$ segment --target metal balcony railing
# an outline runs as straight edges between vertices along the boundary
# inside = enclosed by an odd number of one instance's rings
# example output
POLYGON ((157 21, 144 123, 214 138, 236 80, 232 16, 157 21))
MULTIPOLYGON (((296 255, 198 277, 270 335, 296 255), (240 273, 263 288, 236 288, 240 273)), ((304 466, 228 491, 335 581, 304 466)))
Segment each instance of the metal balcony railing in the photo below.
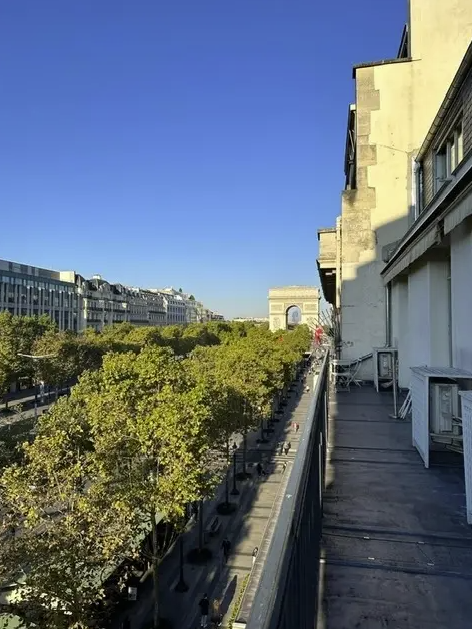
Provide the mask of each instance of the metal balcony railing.
POLYGON ((326 464, 328 420, 329 356, 326 352, 321 363, 307 418, 286 490, 279 516, 265 563, 263 573, 247 619, 238 619, 237 626, 244 626, 248 629, 314 629, 318 609, 318 591, 324 484, 326 464))

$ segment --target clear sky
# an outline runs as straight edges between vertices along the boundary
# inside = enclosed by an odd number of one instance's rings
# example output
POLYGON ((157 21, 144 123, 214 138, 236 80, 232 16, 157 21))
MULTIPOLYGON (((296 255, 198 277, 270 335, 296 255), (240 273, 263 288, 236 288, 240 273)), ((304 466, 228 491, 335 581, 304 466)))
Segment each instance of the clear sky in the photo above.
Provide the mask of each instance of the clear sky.
POLYGON ((396 55, 406 14, 406 0, 332 0, 324 3, 313 0, 2 0, 0 8, 0 257, 49 268, 73 269, 87 277, 97 272, 110 281, 146 287, 180 286, 227 316, 266 316, 268 287, 289 284, 316 284, 317 228, 332 225, 340 209, 347 110, 353 95, 352 64, 396 55))

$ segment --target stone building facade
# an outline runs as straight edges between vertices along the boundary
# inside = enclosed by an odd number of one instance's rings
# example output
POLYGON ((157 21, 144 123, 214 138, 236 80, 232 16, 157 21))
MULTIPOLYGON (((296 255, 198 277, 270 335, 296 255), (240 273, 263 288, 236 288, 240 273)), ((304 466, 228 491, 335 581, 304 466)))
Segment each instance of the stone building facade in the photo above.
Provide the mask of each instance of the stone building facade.
POLYGON ((472 373, 472 336, 470 332, 472 305, 472 41, 417 155, 417 177, 412 193, 417 200, 415 221, 394 249, 382 271, 383 284, 388 288, 391 296, 390 302, 391 342, 398 349, 399 363, 399 380, 402 387, 409 387, 412 366, 455 367, 472 373))
MULTIPOLYGON (((319 251, 318 266, 325 297, 336 308, 341 328, 343 358, 358 358, 390 342, 386 313, 390 297, 382 282, 380 274, 392 251, 414 220, 417 213, 417 200, 413 190, 417 175, 416 157, 430 126, 472 39, 472 3, 468 0, 449 0, 445 2, 432 2, 428 0, 409 0, 408 24, 404 27, 397 58, 356 65, 353 71, 355 82, 355 103, 349 106, 344 169, 345 185, 341 201, 341 215, 335 228, 319 231, 319 251)), ((372 366, 366 363, 364 378, 372 377, 372 366)), ((425 163, 425 181, 430 177, 425 163)))
POLYGON ((170 289, 146 289, 108 282, 98 274, 88 279, 73 271, 56 271, 4 260, 0 260, 0 311, 8 311, 12 314, 22 316, 48 315, 57 325, 60 330, 69 330, 80 332, 88 328, 100 331, 108 325, 125 322, 140 326, 145 325, 157 326, 166 325, 184 325, 216 319, 223 320, 223 316, 208 309, 192 296, 170 289))

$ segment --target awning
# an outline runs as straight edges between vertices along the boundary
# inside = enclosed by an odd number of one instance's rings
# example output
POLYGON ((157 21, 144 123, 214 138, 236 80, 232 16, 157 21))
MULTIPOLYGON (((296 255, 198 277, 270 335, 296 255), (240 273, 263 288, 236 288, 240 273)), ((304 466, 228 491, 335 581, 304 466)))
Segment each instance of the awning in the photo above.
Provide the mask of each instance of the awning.
POLYGON ((469 189, 466 195, 459 199, 458 201, 444 218, 444 233, 446 234, 450 232, 468 217, 472 215, 472 189, 469 189))
POLYGON ((384 285, 386 285, 418 259, 431 247, 437 242, 437 227, 434 223, 429 229, 413 242, 397 261, 393 264, 383 276, 384 285))

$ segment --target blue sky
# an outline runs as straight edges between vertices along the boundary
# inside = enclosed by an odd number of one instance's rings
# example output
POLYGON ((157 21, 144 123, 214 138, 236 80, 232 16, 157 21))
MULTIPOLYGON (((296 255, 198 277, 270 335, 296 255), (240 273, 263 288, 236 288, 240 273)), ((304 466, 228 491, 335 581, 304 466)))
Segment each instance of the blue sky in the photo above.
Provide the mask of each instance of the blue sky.
POLYGON ((406 0, 368 0, 319 2, 300 0, 3 0, 0 10, 0 257, 49 268, 74 269, 87 276, 100 272, 107 280, 148 287, 175 285, 193 293, 212 308, 230 316, 266 316, 268 287, 275 285, 316 283, 317 228, 331 225, 340 210, 347 108, 353 97, 352 64, 396 55, 406 14, 406 0))

